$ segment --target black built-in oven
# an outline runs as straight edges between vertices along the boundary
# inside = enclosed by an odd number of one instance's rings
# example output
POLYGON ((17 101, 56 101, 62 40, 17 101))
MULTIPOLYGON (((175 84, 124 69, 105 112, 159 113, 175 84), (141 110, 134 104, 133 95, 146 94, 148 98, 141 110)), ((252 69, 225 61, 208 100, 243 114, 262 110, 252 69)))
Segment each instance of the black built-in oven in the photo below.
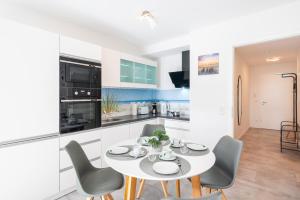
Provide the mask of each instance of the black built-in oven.
POLYGON ((61 57, 60 58, 60 129, 61 134, 78 131, 96 128, 101 126, 101 64, 93 62, 80 60, 71 58, 61 57))
POLYGON ((90 61, 81 60, 74 58, 65 57, 61 56, 60 59, 60 83, 61 87, 71 87, 92 88, 101 88, 101 63, 94 62, 90 61))

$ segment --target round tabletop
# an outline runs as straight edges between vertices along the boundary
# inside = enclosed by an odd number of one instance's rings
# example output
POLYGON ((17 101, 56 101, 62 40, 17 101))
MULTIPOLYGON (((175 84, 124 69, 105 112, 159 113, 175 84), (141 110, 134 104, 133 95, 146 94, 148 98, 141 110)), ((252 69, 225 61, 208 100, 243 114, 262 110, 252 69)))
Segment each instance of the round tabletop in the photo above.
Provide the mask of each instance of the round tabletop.
MULTIPOLYGON (((192 156, 188 155, 186 156, 177 154, 174 152, 175 155, 181 157, 185 159, 189 162, 190 166, 190 171, 183 175, 179 175, 175 177, 161 176, 163 177, 152 176, 144 172, 140 167, 140 162, 147 156, 133 160, 132 159, 128 160, 119 160, 112 158, 106 156, 106 152, 104 158, 106 162, 110 167, 119 172, 127 176, 134 177, 142 179, 151 180, 165 181, 170 180, 174 180, 187 178, 199 175, 209 169, 214 165, 215 161, 215 155, 211 150, 208 154, 200 156, 192 156)), ((132 139, 130 140, 122 141, 108 148, 106 151, 111 148, 115 146, 133 145, 136 144, 136 139, 132 139)), ((163 150, 169 149, 169 145, 164 146, 163 150)), ((150 150, 150 147, 144 147, 149 150, 150 150)))

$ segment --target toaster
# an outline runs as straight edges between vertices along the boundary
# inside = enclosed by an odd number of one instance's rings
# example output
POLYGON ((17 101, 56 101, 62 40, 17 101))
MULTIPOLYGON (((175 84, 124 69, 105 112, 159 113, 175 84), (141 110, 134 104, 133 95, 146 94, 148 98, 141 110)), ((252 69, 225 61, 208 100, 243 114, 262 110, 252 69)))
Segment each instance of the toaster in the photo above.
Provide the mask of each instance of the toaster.
POLYGON ((137 110, 137 112, 139 115, 148 114, 149 114, 149 107, 147 106, 139 106, 137 110))

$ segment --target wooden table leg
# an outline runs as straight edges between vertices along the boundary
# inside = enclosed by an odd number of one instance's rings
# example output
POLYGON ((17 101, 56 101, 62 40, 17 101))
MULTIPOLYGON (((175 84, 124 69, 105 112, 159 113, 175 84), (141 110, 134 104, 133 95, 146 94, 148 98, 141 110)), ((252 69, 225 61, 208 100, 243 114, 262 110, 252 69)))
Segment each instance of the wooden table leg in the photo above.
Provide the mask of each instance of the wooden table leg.
POLYGON ((176 197, 179 198, 181 197, 180 184, 180 180, 176 180, 176 197))
POLYGON ((199 176, 194 176, 191 178, 192 186, 192 196, 198 198, 196 197, 200 197, 202 196, 201 187, 200 176, 198 175, 199 176))
POLYGON ((135 200, 136 186, 136 184, 137 178, 133 177, 126 176, 125 190, 124 195, 124 200, 135 200))

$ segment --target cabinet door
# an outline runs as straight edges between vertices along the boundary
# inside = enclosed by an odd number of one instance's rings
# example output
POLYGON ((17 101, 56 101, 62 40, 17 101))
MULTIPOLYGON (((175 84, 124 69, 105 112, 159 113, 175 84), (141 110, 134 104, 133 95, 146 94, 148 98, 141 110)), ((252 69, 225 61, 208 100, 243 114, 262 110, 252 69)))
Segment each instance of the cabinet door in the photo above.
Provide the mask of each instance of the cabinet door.
POLYGON ((146 65, 139 63, 134 63, 134 82, 137 83, 146 83, 146 65))
POLYGON ((140 137, 140 136, 142 133, 143 129, 146 123, 147 124, 157 124, 157 120, 155 119, 150 119, 152 120, 141 121, 143 122, 138 122, 130 124, 130 138, 133 139, 140 137))
POLYGON ((120 87, 120 74, 121 67, 120 63, 121 63, 120 57, 120 53, 116 51, 104 48, 102 50, 102 86, 105 87, 120 87))
POLYGON ((127 82, 132 83, 133 81, 133 77, 134 63, 131 61, 126 60, 122 59, 121 58, 120 65, 120 81, 123 82, 127 82))
POLYGON ((60 53, 72 56, 89 59, 97 61, 100 61, 101 59, 101 47, 97 45, 82 41, 72 38, 60 35, 60 53))
POLYGON ((0 104, 1 116, 0 114, 1 128, 0 141, 4 141, 30 137, 46 134, 58 133, 59 123, 59 83, 58 79, 59 73, 59 35, 6 20, 0 20, 1 27, 0 34, 0 48, 1 62, 0 85, 1 95, 0 104))
POLYGON ((146 83, 149 84, 156 84, 157 80, 157 76, 156 67, 147 65, 146 72, 146 83))
MULTIPOLYGON (((104 155, 109 147, 115 144, 124 140, 128 140, 129 138, 129 125, 122 125, 120 126, 116 126, 105 128, 104 128, 101 130, 102 134, 102 158, 104 158, 104 155)), ((106 164, 104 159, 102 159, 102 167, 107 167, 107 164, 106 164)))
POLYGON ((44 199, 59 192, 59 139, 57 138, 40 141, 3 148, 0 149, 1 164, 0 167, 0 182, 1 188, 0 193, 1 199, 17 200, 22 199, 39 200, 44 199))

